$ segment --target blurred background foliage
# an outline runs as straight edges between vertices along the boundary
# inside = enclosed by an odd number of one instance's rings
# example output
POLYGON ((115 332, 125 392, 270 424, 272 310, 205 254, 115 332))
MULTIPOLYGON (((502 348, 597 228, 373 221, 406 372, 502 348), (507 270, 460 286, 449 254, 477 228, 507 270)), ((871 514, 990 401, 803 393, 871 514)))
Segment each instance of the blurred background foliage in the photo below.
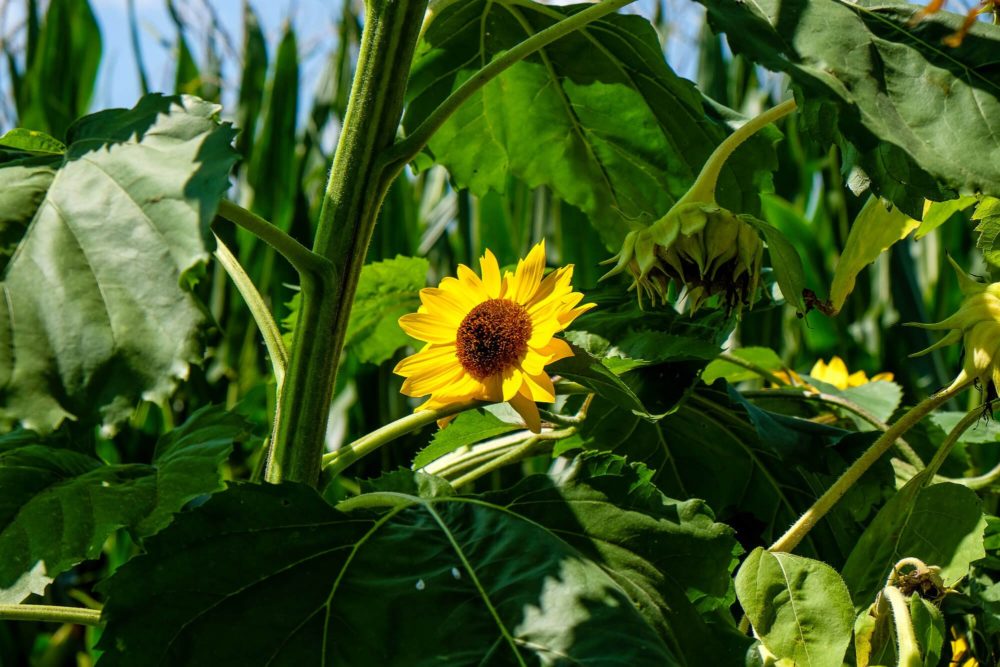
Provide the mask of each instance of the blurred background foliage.
MULTIPOLYGON (((174 64, 171 92, 189 93, 223 103, 222 116, 240 129, 230 198, 309 245, 349 92, 363 19, 361 4, 349 0, 330 13, 328 28, 303 37, 288 20, 277 34, 266 34, 252 4, 244 2, 238 25, 226 25, 209 3, 165 1, 169 25, 162 26, 174 64)), ((988 275, 966 211, 919 240, 901 241, 864 271, 840 315, 833 319, 814 311, 802 320, 790 307, 764 299, 744 317, 727 344, 731 347, 770 346, 787 367, 807 373, 817 359, 841 356, 851 370, 893 373, 907 405, 950 381, 958 364, 956 347, 913 360, 906 355, 933 342, 925 331, 901 327, 904 321, 938 321, 956 309, 960 298, 947 255, 974 274, 988 275)), ((598 263, 617 250, 604 246, 584 215, 549 192, 511 179, 504 195, 492 193, 479 197, 453 186, 444 168, 432 166, 397 180, 386 201, 368 253, 369 263, 402 256, 427 258, 429 284, 453 272, 457 263, 474 264, 484 249, 490 248, 505 266, 513 263, 539 240, 546 239, 550 265, 575 264, 575 287, 597 295, 598 263)), ((10 13, 24 20, 1 22, 4 71, 0 131, 21 125, 63 138, 72 120, 92 110, 98 89, 103 45, 128 41, 136 54, 158 47, 139 23, 135 0, 120 0, 130 19, 129 34, 102 34, 93 7, 85 0, 26 0, 10 13)), ((168 404, 140 406, 128 426, 112 437, 96 433, 98 453, 108 462, 147 461, 159 435, 203 404, 221 404, 246 416, 264 434, 274 407, 274 383, 258 332, 241 298, 219 265, 212 264, 210 280, 200 281, 199 295, 214 320, 206 361, 168 404)), ((791 238, 803 259, 808 287, 825 298, 850 226, 865 201, 848 190, 837 150, 818 146, 798 128, 794 115, 785 125, 772 192, 763 197, 763 217, 791 238)), ((677 72, 694 80, 704 96, 749 117, 776 103, 787 87, 782 79, 732 55, 724 39, 708 30, 695 3, 658 0, 636 5, 657 27, 668 62, 677 72)), ((399 394, 401 380, 390 371, 406 348, 384 356, 359 349, 364 336, 356 336, 346 353, 333 406, 329 442, 331 448, 411 412, 413 403, 399 394)), ((30 623, 0 624, 0 665, 87 665, 97 630, 68 625, 57 630, 30 623)), ((296 289, 294 272, 257 238, 223 223, 215 229, 255 280, 279 321, 288 318, 296 289)), ((94 582, 126 560, 135 548, 124 531, 109 542, 101 561, 90 562, 59 578, 48 594, 54 603, 84 599, 94 582)), ((427 433, 414 434, 355 469, 359 478, 410 464, 414 453, 427 441, 427 433)), ((245 478, 259 473, 260 438, 248 438, 230 460, 227 478, 245 478)), ((677 438, 699 410, 718 411, 727 398, 707 404, 692 403, 668 424, 677 438)), ((134 76, 141 92, 157 90, 156 80, 139 56, 134 73, 118 67, 114 76, 134 76)), ((835 467, 786 483, 810 486, 837 472, 835 467)), ((505 469, 491 483, 510 481, 520 473, 505 469)), ((667 492, 682 498, 685 491, 664 480, 667 492)), ((0 16, 7 16, 10 2, 2 2, 0 16)), ((984 454, 983 469, 995 463, 984 454)), ((750 530, 729 516, 738 530, 750 530)), ((818 532, 817 540, 836 538, 818 532)))

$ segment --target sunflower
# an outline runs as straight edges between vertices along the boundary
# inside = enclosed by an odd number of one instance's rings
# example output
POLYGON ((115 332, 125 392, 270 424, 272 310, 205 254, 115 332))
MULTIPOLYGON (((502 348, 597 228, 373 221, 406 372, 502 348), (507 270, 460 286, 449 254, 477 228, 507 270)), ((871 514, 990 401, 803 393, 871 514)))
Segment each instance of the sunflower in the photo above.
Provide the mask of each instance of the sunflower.
POLYGON ((437 409, 450 404, 474 399, 489 402, 509 402, 533 432, 540 432, 540 417, 535 401, 551 402, 555 400, 554 387, 544 368, 548 364, 574 355, 568 343, 554 336, 595 304, 578 305, 584 294, 571 291, 572 265, 556 269, 543 278, 545 253, 544 241, 531 249, 526 258, 519 261, 515 271, 501 274, 497 259, 488 249, 480 259, 481 277, 465 265, 458 265, 457 278, 445 277, 437 288, 425 288, 420 291, 421 305, 417 312, 402 316, 398 322, 405 333, 427 344, 419 351, 399 362, 393 371, 405 378, 401 392, 413 397, 431 396, 416 410, 437 409))

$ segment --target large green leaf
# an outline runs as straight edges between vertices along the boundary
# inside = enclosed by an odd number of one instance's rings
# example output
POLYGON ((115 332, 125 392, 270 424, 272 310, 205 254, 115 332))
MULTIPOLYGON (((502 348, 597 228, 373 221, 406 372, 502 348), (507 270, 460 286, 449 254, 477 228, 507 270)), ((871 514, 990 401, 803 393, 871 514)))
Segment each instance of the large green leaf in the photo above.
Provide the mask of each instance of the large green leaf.
POLYGON ((179 379, 186 377, 189 364, 201 360, 198 334, 205 317, 187 287, 208 258, 214 243, 208 229, 234 159, 231 128, 214 120, 219 107, 191 98, 169 98, 156 95, 144 97, 133 110, 106 110, 79 120, 71 129, 65 156, 21 159, 0 163, 3 204, 0 225, 6 244, 13 241, 16 230, 22 234, 4 272, 2 287, 4 303, 0 311, 0 398, 3 417, 39 431, 50 431, 66 418, 90 419, 100 415, 109 425, 126 417, 139 397, 158 402, 170 394, 179 379))
POLYGON ((869 606, 896 562, 905 557, 919 558, 929 566, 941 567, 940 574, 946 586, 953 586, 968 574, 970 563, 984 557, 983 537, 986 525, 980 501, 975 492, 961 485, 950 483, 934 484, 925 488, 923 476, 919 475, 912 479, 891 498, 869 525, 848 558, 842 572, 858 612, 869 606))
MULTIPOLYGON (((646 19, 636 16, 610 15, 556 41, 501 74, 465 102, 433 136, 428 147, 436 160, 447 167, 458 184, 480 195, 488 190, 505 191, 511 174, 531 186, 547 185, 563 200, 585 211, 609 248, 617 246, 633 224, 657 220, 688 189, 707 157, 727 133, 722 123, 707 118, 702 99, 692 83, 676 76, 666 64, 656 32, 646 19)), ((450 4, 434 18, 418 51, 410 81, 404 127, 411 133, 449 94, 500 53, 587 5, 558 7, 521 0, 476 0, 450 4)), ((720 178, 719 203, 734 210, 755 212, 759 207, 755 172, 773 167, 768 139, 759 139, 733 157, 720 178)))
POLYGON ((822 562, 785 553, 774 553, 758 548, 744 561, 736 575, 736 591, 740 602, 764 646, 779 659, 800 667, 841 667, 851 638, 854 615, 847 587, 834 569, 822 562))
POLYGON ((234 439, 246 435, 247 424, 242 418, 208 406, 193 414, 184 424, 160 438, 151 464, 105 465, 93 455, 58 446, 50 439, 43 439, 31 433, 7 435, 10 445, 0 448, 0 603, 18 603, 30 593, 41 593, 52 578, 80 561, 97 557, 107 537, 117 529, 126 526, 142 536, 154 533, 170 522, 172 516, 190 500, 221 488, 219 465, 229 456, 234 439))
POLYGON ((311 487, 290 485, 238 485, 216 495, 146 543, 147 553, 119 568, 109 581, 100 666, 167 664, 378 665, 412 667, 481 664, 523 664, 680 665, 638 610, 624 588, 606 571, 561 536, 503 506, 470 498, 442 497, 426 499, 399 493, 371 493, 352 500, 349 514, 329 507, 311 487), (628 640, 610 643, 606 637, 618 635, 628 640))
MULTIPOLYGON (((811 130, 824 140, 844 142, 846 158, 866 173, 874 193, 890 200, 916 219, 921 215, 924 197, 940 202, 959 194, 1000 193, 1000 165, 993 155, 1000 147, 993 120, 1000 115, 1000 73, 995 66, 995 55, 1000 44, 1000 28, 977 22, 960 47, 943 46, 942 39, 958 28, 962 17, 943 11, 914 26, 908 25, 918 7, 897 1, 791 0, 761 0, 750 3, 733 0, 702 0, 714 29, 725 32, 734 50, 775 71, 787 72, 804 108, 802 114, 811 130)), ((854 180, 859 185, 866 184, 863 176, 854 180)))

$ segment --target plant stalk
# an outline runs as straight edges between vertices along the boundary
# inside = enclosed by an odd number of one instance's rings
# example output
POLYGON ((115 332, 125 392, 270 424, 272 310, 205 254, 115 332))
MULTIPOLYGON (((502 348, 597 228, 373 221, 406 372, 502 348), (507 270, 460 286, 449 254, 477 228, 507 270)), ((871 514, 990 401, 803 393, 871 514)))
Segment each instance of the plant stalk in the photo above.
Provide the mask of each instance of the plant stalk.
POLYGON ((385 193, 376 158, 392 145, 401 118, 405 88, 427 0, 369 0, 358 63, 331 174, 324 197, 313 252, 334 264, 332 272, 315 274, 303 281, 300 312, 294 335, 288 373, 278 405, 282 416, 273 443, 265 478, 274 484, 286 480, 315 485, 319 477, 329 409, 352 302, 379 208, 385 193))
MULTIPOLYGON (((918 423, 922 418, 966 388, 971 382, 967 382, 943 390, 929 397, 908 411, 877 439, 834 483, 768 550, 772 552, 791 552, 817 523, 824 517, 858 480, 895 442, 903 434, 918 423)), ((933 463, 927 466, 930 471, 933 463)))
POLYGON ((97 626, 101 624, 101 611, 85 608, 27 604, 1 604, 0 609, 0 620, 16 620, 42 622, 69 623, 97 626))

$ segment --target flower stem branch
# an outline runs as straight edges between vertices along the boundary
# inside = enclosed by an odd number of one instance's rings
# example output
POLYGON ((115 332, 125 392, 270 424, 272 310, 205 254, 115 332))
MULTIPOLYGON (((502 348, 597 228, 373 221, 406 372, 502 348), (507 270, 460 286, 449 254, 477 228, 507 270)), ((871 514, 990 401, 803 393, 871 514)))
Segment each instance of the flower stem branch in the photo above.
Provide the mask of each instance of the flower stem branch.
POLYGON ((548 447, 551 442, 568 437, 576 433, 576 427, 570 427, 565 429, 546 432, 529 437, 517 446, 451 481, 453 486, 457 488, 470 483, 490 473, 503 467, 537 454, 540 447, 548 447))
POLYGON ((741 367, 760 376, 769 382, 777 386, 782 387, 790 386, 790 383, 774 374, 770 371, 754 363, 727 352, 721 352, 717 358, 728 363, 741 367))
POLYGON ((228 200, 220 200, 217 216, 248 231, 265 242, 286 258, 299 273, 330 271, 329 262, 319 255, 310 250, 267 220, 228 200))
POLYGON ((436 410, 424 410, 407 415, 376 430, 322 457, 323 466, 332 477, 338 475, 350 465, 392 441, 402 436, 431 424, 438 420, 454 415, 467 410, 482 407, 487 404, 479 401, 468 401, 460 403, 455 403, 436 410))
POLYGON ((733 152, 750 137, 767 125, 795 111, 797 107, 795 99, 789 99, 749 120, 737 129, 718 145, 702 168, 695 182, 685 195, 676 203, 674 207, 693 202, 716 203, 715 192, 719 176, 724 165, 733 152))
POLYGON ((67 607, 47 605, 21 604, 1 604, 0 609, 0 620, 14 620, 44 622, 67 623, 96 626, 101 625, 101 612, 97 610, 75 607, 67 607))
POLYGON ((490 81, 510 67, 551 43, 635 1, 631 0, 603 0, 538 32, 495 58, 458 87, 406 137, 384 154, 382 161, 386 169, 386 176, 390 180, 426 146, 432 136, 463 103, 490 81))
POLYGON ((972 382, 966 382, 946 388, 932 395, 911 409, 885 431, 827 490, 768 550, 772 552, 791 552, 809 532, 836 504, 868 469, 895 443, 898 438, 919 422, 922 418, 966 388, 972 382))
POLYGON ((249 309, 253 318, 261 333, 270 358, 273 371, 279 391, 283 381, 288 361, 287 351, 281 337, 280 330, 263 298, 241 264, 221 239, 216 236, 216 250, 214 255, 233 282, 249 309))

